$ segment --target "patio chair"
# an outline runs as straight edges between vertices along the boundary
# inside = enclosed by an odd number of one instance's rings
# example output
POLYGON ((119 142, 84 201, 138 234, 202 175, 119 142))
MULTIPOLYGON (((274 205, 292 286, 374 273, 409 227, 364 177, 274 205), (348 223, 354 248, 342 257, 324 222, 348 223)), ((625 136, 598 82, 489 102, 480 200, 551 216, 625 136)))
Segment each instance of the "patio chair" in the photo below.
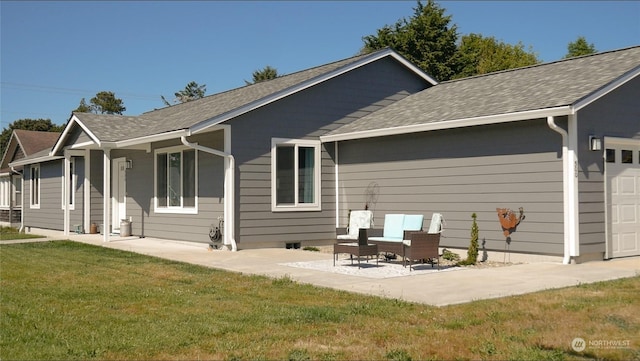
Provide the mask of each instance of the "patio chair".
POLYGON ((404 243, 404 259, 403 264, 406 268, 406 262, 408 259, 410 271, 412 271, 414 260, 418 260, 422 263, 426 260, 430 260, 432 267, 434 263, 438 263, 438 270, 440 270, 439 261, 439 249, 440 233, 413 232, 410 236, 410 244, 404 243))
POLYGON ((409 235, 408 240, 403 241, 403 263, 406 267, 406 261, 409 260, 410 272, 412 269, 412 264, 414 260, 419 260, 423 262, 430 259, 433 268, 433 263, 437 262, 439 271, 439 245, 440 237, 444 227, 445 222, 441 213, 433 213, 429 229, 427 233, 423 232, 411 232, 409 235))
POLYGON ((351 242, 359 240, 360 229, 367 229, 371 228, 372 221, 373 217, 372 211, 366 210, 354 210, 350 212, 349 220, 349 224, 347 228, 347 234, 341 235, 337 235, 338 242, 345 241, 343 242, 353 241, 351 242))
MULTIPOLYGON (((350 255, 352 264, 354 255, 358 258, 358 266, 360 269, 360 256, 368 256, 373 256, 377 255, 377 246, 373 244, 368 244, 367 229, 371 228, 372 220, 372 212, 367 210, 359 210, 355 211, 351 211, 350 216, 349 225, 347 229, 347 234, 341 235, 337 235, 337 242, 334 246, 334 266, 339 253, 346 253, 350 255)), ((379 263, 376 256, 376 264, 379 263)))

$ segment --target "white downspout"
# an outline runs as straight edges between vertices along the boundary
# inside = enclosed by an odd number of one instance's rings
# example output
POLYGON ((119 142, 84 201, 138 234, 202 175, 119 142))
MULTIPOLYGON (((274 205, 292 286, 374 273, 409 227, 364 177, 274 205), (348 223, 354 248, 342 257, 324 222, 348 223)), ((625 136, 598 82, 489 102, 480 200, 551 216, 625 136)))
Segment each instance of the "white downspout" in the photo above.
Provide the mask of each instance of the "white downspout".
POLYGON ((570 253, 571 239, 573 235, 571 223, 574 217, 571 213, 570 188, 571 179, 573 174, 568 157, 568 132, 556 124, 553 116, 547 116, 547 123, 550 128, 562 136, 562 152, 563 174, 563 196, 564 230, 564 251, 563 264, 569 264, 571 259, 570 253))
MULTIPOLYGON (((224 245, 231 246, 232 251, 237 251, 237 246, 234 235, 235 225, 235 209, 234 204, 235 200, 234 196, 235 180, 235 161, 232 154, 199 145, 195 143, 191 143, 187 141, 186 136, 181 136, 181 142, 187 147, 222 157, 226 160, 225 165, 224 188, 224 245)), ((225 142, 227 142, 229 132, 225 131, 225 142)))

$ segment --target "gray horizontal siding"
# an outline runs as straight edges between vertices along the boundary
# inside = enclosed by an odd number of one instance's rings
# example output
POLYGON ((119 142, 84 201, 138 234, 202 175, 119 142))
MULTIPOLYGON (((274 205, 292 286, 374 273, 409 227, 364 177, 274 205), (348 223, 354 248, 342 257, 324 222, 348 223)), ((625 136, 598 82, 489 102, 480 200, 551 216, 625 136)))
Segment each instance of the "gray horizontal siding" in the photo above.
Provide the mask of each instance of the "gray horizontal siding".
MULTIPOLYGON (((126 179, 126 207, 127 217, 132 217, 132 234, 137 235, 200 242, 209 242, 209 231, 212 224, 217 225, 217 217, 223 216, 224 196, 223 184, 224 178, 224 159, 218 156, 198 151, 198 214, 154 213, 154 149, 181 145, 180 141, 175 141, 154 143, 151 152, 141 151, 112 151, 112 158, 125 157, 133 161, 133 168, 127 170, 126 179)), ((218 149, 223 149, 223 133, 219 131, 205 134, 190 138, 189 141, 195 142, 203 146, 218 149)))
MULTIPOLYGON (((606 229, 605 196, 603 153, 589 150, 587 142, 589 135, 595 135, 602 138, 606 136, 626 138, 640 138, 640 108, 636 105, 640 95, 640 78, 636 77, 578 112, 577 118, 578 122, 579 166, 578 180, 579 184, 580 254, 598 253, 605 252, 607 236, 606 229)), ((606 144, 602 147, 606 149, 606 144)))
POLYGON ((63 230, 63 218, 61 192, 62 188, 62 160, 57 160, 40 164, 40 209, 30 208, 30 198, 31 194, 30 183, 30 167, 25 165, 24 178, 24 199, 23 214, 25 226, 48 229, 63 230))
POLYGON ((510 251, 517 252, 548 254, 563 254, 563 221, 562 162, 558 155, 562 140, 553 134, 542 120, 533 121, 372 139, 341 142, 339 146, 340 227, 346 226, 349 209, 364 209, 364 191, 373 181, 380 187, 377 203, 373 204, 375 228, 383 228, 385 214, 394 213, 421 214, 425 215, 424 228, 428 228, 432 212, 442 213, 446 221, 445 231, 441 242, 444 247, 468 248, 472 221, 471 214, 476 212, 481 242, 486 250, 504 250, 506 244, 495 208, 524 208, 526 218, 511 237, 510 251))
POLYGON ((105 154, 101 151, 91 151, 90 154, 91 159, 90 162, 90 183, 91 187, 90 196, 90 222, 99 225, 103 223, 103 202, 104 204, 103 186, 104 172, 103 174, 104 162, 103 158, 105 154))
POLYGON ((236 236, 240 246, 268 242, 290 242, 330 240, 335 238, 335 189, 334 144, 323 145, 321 177, 321 211, 301 212, 271 212, 271 138, 310 139, 318 140, 319 136, 425 88, 427 84, 392 59, 384 59, 348 73, 283 99, 277 102, 232 120, 232 151, 236 159, 238 171, 236 194, 236 236))

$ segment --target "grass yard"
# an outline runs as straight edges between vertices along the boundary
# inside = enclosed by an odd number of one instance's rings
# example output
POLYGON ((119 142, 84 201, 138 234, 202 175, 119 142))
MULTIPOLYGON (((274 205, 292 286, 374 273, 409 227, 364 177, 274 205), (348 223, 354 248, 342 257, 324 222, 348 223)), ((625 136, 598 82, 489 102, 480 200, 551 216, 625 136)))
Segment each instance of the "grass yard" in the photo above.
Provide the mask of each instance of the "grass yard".
POLYGON ((298 284, 286 278, 276 279, 238 274, 67 241, 0 245, 1 318, 0 323, 0 360, 116 359, 121 360, 163 359, 182 360, 210 359, 221 360, 365 360, 491 359, 504 360, 640 359, 640 276, 626 279, 440 308, 372 297, 298 284), (571 343, 576 336, 593 343, 581 352, 573 351, 571 343), (616 341, 617 349, 608 341, 616 341))
POLYGON ((9 240, 29 239, 34 238, 43 238, 43 236, 31 234, 21 233, 15 228, 11 227, 6 227, 2 226, 0 229, 0 241, 9 240))

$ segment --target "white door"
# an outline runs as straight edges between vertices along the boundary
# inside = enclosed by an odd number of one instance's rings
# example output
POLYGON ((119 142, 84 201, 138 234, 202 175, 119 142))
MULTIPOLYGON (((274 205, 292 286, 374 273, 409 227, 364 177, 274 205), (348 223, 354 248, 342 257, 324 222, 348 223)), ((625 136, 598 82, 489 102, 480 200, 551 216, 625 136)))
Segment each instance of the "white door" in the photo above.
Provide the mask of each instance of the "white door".
POLYGON ((617 140, 605 140, 605 161, 607 225, 609 238, 608 257, 611 258, 640 255, 640 141, 615 139, 617 140))
POLYGON ((112 226, 112 233, 120 233, 120 224, 121 220, 126 218, 126 158, 117 158, 112 161, 112 179, 111 183, 112 205, 112 216, 111 220, 112 226))

